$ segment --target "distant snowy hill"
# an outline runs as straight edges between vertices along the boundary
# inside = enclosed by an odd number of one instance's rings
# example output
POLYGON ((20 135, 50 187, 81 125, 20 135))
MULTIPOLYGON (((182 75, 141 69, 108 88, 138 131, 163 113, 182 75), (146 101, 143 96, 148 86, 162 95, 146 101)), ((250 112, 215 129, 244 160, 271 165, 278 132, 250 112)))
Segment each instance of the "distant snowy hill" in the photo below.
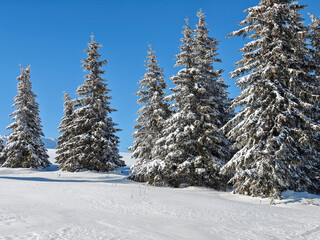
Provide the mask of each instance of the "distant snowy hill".
MULTIPOLYGON (((44 142, 46 148, 51 149, 52 149, 56 148, 57 142, 57 140, 53 138, 50 138, 42 137, 42 141, 44 142)), ((7 141, 7 137, 9 136, 4 135, 0 135, 0 140, 1 138, 4 142, 5 145, 7 141)))
MULTIPOLYGON (((46 148, 49 149, 55 149, 57 145, 57 139, 52 138, 42 137, 42 141, 44 142, 46 148)), ((131 153, 123 152, 120 153, 127 166, 131 166, 138 160, 131 158, 131 153)), ((4 135, 0 135, 0 140, 1 138, 4 142, 4 144, 6 144, 8 136, 4 135)), ((50 153, 55 154, 55 150, 51 153, 49 150, 49 156, 50 154, 50 153)), ((54 159, 54 157, 51 158, 54 159)))
POLYGON ((51 149, 52 149, 56 148, 57 144, 57 140, 53 138, 50 138, 42 137, 42 141, 44 142, 46 148, 51 149))

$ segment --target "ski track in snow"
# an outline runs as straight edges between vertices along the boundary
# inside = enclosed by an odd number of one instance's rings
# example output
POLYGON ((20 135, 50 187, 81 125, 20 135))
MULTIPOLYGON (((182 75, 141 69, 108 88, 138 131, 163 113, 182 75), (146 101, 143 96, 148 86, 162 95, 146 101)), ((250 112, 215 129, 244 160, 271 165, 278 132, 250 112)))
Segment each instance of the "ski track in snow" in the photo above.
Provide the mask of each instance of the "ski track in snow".
MULTIPOLYGON (((103 173, 86 171, 73 173, 58 171, 55 165, 45 170, 19 169, 0 168, 0 239, 76 239, 99 239, 108 240, 129 239, 133 240, 158 239, 190 239, 194 240, 209 239, 320 239, 320 196, 312 195, 314 201, 313 205, 307 205, 307 193, 300 193, 286 192, 284 200, 275 200, 276 205, 270 205, 270 199, 255 198, 201 188, 191 187, 184 189, 162 188, 149 186, 145 184, 132 182, 126 179, 129 168, 122 168, 119 172, 103 173)), ((134 163, 129 154, 124 154, 124 158, 128 164, 134 163)), ((50 159, 54 162, 54 150, 49 149, 50 159)))

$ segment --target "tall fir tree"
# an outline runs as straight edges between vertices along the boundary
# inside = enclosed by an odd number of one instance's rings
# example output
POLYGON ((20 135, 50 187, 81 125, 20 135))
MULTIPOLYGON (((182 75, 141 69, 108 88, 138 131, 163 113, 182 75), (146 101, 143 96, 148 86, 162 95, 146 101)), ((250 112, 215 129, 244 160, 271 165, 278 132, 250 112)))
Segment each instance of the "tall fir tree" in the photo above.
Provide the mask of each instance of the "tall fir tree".
POLYGON ((29 65, 26 69, 21 67, 21 75, 17 78, 18 82, 18 95, 14 98, 15 102, 13 106, 17 108, 15 110, 11 115, 14 122, 7 127, 7 129, 11 129, 6 146, 3 150, 5 161, 2 166, 4 167, 17 168, 44 168, 50 166, 51 164, 48 159, 47 151, 44 146, 44 144, 41 139, 41 136, 44 136, 39 115, 39 107, 36 101, 36 96, 32 90, 32 85, 30 81, 30 68, 29 65))
MULTIPOLYGON (((312 22, 309 26, 309 35, 311 51, 311 55, 315 63, 314 73, 318 84, 318 90, 320 93, 320 19, 314 16, 315 15, 311 15, 310 14, 312 22)), ((318 101, 313 112, 315 121, 319 122, 320 124, 320 105, 319 101, 318 101)))
POLYGON ((164 80, 163 69, 159 67, 158 61, 154 49, 153 51, 150 44, 146 62, 147 71, 143 77, 139 82, 139 86, 140 90, 135 94, 141 98, 136 103, 143 105, 136 114, 140 114, 136 120, 138 123, 133 128, 137 130, 132 134, 132 138, 135 138, 134 144, 129 149, 132 153, 133 158, 140 159, 130 168, 130 179, 137 181, 149 181, 149 177, 148 173, 149 165, 154 159, 154 152, 157 151, 156 148, 162 148, 157 144, 157 140, 161 138, 163 129, 164 122, 170 115, 169 104, 164 101, 165 91, 167 85, 164 80))
POLYGON ((122 161, 118 149, 119 139, 115 134, 119 131, 109 115, 116 110, 110 108, 110 102, 111 96, 109 96, 110 91, 107 87, 106 81, 101 76, 106 72, 100 69, 108 62, 106 60, 98 61, 101 56, 98 51, 101 46, 93 40, 93 36, 91 36, 91 41, 88 45, 89 49, 85 50, 89 58, 82 60, 84 70, 90 72, 85 77, 84 84, 79 86, 76 93, 79 97, 73 100, 76 108, 72 125, 72 133, 74 136, 70 139, 69 144, 72 149, 70 153, 73 159, 72 162, 73 167, 67 170, 76 171, 83 169, 101 171, 111 171, 126 164, 122 161), (78 161, 77 164, 74 160, 78 161))
MULTIPOLYGON (((315 66, 313 70, 313 73, 316 79, 317 85, 317 91, 319 95, 320 93, 320 19, 314 16, 315 15, 310 15, 312 21, 310 25, 309 26, 309 35, 311 51, 311 55, 315 66)), ((311 176, 311 180, 316 183, 317 183, 317 187, 313 189, 318 189, 314 192, 320 194, 320 158, 318 158, 318 162, 314 164, 318 170, 318 174, 314 175, 311 176)), ((319 124, 320 124, 320 101, 316 101, 314 108, 312 110, 312 116, 313 120, 319 124)), ((318 130, 316 136, 317 134, 317 142, 316 146, 319 152, 320 150, 320 131, 318 130)))
POLYGON ((234 173, 230 181, 234 186, 234 192, 254 196, 267 196, 279 197, 282 191, 289 190, 304 191, 308 190, 313 191, 317 188, 318 182, 311 181, 310 176, 319 176, 314 164, 320 156, 315 147, 315 133, 320 126, 315 124, 310 117, 310 110, 319 97, 315 93, 315 79, 310 73, 310 67, 313 63, 308 56, 310 53, 306 43, 307 30, 299 13, 304 7, 291 0, 260 0, 259 5, 245 10, 249 14, 240 24, 243 28, 230 34, 229 36, 241 36, 253 39, 241 49, 243 59, 236 63, 237 69, 232 72, 232 78, 238 77, 237 84, 242 90, 239 96, 233 100, 232 108, 244 106, 224 127, 228 137, 235 142, 235 147, 240 149, 223 168, 222 172, 234 173))
POLYGON ((314 60, 316 63, 317 68, 315 69, 315 73, 318 78, 320 78, 320 19, 311 14, 310 15, 312 21, 310 25, 309 24, 310 40, 310 45, 312 49, 312 56, 314 60))
POLYGON ((56 158, 56 162, 60 164, 59 166, 62 170, 71 171, 76 171, 80 167, 78 162, 71 153, 72 153, 72 147, 71 140, 74 136, 73 121, 75 117, 75 107, 73 102, 71 98, 68 93, 64 92, 64 97, 63 95, 64 103, 64 115, 58 128, 61 135, 58 138, 56 150, 57 155, 56 158))
MULTIPOLYGON (((220 129, 226 122, 230 120, 233 115, 233 110, 229 110, 231 103, 231 99, 229 99, 227 89, 228 88, 221 76, 222 70, 214 70, 213 64, 216 62, 221 62, 221 59, 217 58, 218 53, 217 53, 219 41, 213 38, 209 37, 209 31, 206 26, 205 13, 201 9, 196 13, 199 20, 195 30, 193 48, 196 67, 199 71, 195 77, 197 81, 206 85, 205 90, 206 88, 205 96, 213 112, 213 117, 211 117, 212 124, 218 129, 220 129)), ((231 149, 231 143, 226 138, 224 134, 219 130, 216 137, 212 144, 213 155, 226 162, 230 159, 232 153, 231 149)))
POLYGON ((212 187, 218 189, 225 187, 223 179, 219 173, 219 169, 225 163, 220 144, 223 136, 219 131, 219 127, 215 124, 217 121, 216 110, 212 108, 212 98, 208 97, 208 92, 212 90, 209 81, 217 80, 216 72, 211 68, 207 71, 203 69, 211 64, 214 59, 214 49, 207 49, 207 55, 206 59, 202 59, 202 57, 196 48, 200 48, 200 42, 198 46, 193 38, 194 31, 188 26, 188 19, 187 24, 184 28, 182 42, 180 48, 181 52, 176 57, 176 67, 183 67, 177 74, 171 78, 176 86, 171 89, 174 93, 166 97, 166 100, 174 102, 171 106, 173 112, 172 117, 165 122, 164 137, 157 142, 163 145, 162 154, 159 155, 159 159, 164 159, 157 164, 152 176, 151 183, 158 185, 168 185, 177 187, 182 185, 205 186, 212 187), (209 61, 207 66, 205 61, 209 61))

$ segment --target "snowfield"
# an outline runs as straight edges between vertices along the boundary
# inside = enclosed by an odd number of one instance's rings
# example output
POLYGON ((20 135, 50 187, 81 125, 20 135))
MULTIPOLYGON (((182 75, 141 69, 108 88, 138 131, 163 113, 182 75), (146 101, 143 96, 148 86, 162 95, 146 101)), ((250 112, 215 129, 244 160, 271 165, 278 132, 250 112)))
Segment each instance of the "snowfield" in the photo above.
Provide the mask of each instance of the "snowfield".
MULTIPOLYGON (((283 200, 275 200, 275 205, 270 205, 270 199, 254 198, 200 188, 191 187, 184 189, 162 188, 149 186, 141 183, 137 183, 127 180, 128 168, 123 168, 113 173, 102 173, 85 171, 73 173, 57 171, 55 165, 45 170, 17 169, 0 168, 0 239, 104 239, 142 239, 190 239, 194 240, 209 239, 320 239, 320 196, 311 195, 312 204, 307 204, 308 197, 306 193, 285 192, 283 200)), ((124 158, 129 166, 134 163, 129 154, 124 154, 124 158)), ((49 148, 50 160, 54 162, 54 150, 49 148)))

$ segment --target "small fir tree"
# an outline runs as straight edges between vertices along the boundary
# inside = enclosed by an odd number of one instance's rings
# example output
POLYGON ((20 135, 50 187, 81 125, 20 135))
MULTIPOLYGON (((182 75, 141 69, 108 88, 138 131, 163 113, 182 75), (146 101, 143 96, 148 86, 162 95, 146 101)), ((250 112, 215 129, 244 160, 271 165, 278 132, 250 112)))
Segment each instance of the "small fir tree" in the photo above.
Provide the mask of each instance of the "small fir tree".
POLYGON ((30 81, 30 67, 24 68, 21 67, 21 75, 17 78, 18 82, 18 95, 14 98, 15 102, 13 106, 17 108, 11 115, 14 122, 6 128, 13 131, 9 134, 7 143, 3 150, 5 161, 2 166, 4 167, 17 168, 44 168, 50 166, 51 164, 48 159, 47 151, 44 146, 44 144, 41 139, 43 135, 39 114, 39 107, 36 101, 36 96, 32 91, 32 85, 30 81))
POLYGON ((105 81, 101 76, 106 72, 100 69, 108 62, 106 60, 98 61, 101 56, 98 51, 101 46, 93 40, 93 36, 91 36, 92 40, 88 45, 89 49, 85 50, 89 58, 82 60, 84 70, 90 72, 85 77, 84 84, 78 87, 77 92, 78 98, 73 101, 76 108, 72 125, 72 132, 73 136, 68 143, 72 148, 71 152, 73 168, 67 170, 76 171, 83 169, 101 171, 110 171, 125 165, 120 156, 118 148, 119 140, 115 133, 119 131, 109 114, 116 111, 110 107, 110 101, 109 90, 105 81), (73 160, 79 161, 77 163, 73 160))
POLYGON ((161 138, 162 134, 164 121, 170 116, 169 103, 164 102, 165 90, 167 86, 164 80, 163 69, 159 68, 157 57, 151 47, 151 45, 149 45, 150 50, 148 52, 146 63, 147 71, 143 77, 139 82, 140 86, 139 85, 140 90, 135 94, 141 98, 136 102, 143 105, 136 114, 140 114, 135 122, 139 122, 133 127, 137 130, 131 136, 136 139, 133 145, 129 149, 132 153, 132 157, 138 159, 137 163, 132 166, 130 170, 130 179, 137 181, 148 181, 148 167, 154 158, 154 151, 162 147, 155 143, 161 138))
POLYGON ((240 149, 223 168, 222 172, 232 173, 233 176, 230 181, 234 186, 234 192, 254 196, 270 196, 279 197, 282 191, 289 189, 299 191, 315 188, 317 184, 311 181, 310 176, 319 175, 314 167, 314 163, 319 156, 319 152, 314 148, 315 132, 319 127, 310 118, 310 110, 319 96, 314 95, 315 84, 314 77, 310 73, 310 68, 313 64, 308 56, 310 53, 306 43, 307 30, 298 11, 305 7, 289 0, 261 0, 258 6, 247 9, 248 16, 240 24, 243 28, 230 34, 230 36, 241 36, 253 39, 241 49, 244 58, 236 63, 237 69, 232 72, 232 78, 238 77, 237 84, 243 90, 233 102, 232 108, 244 106, 224 128, 228 132, 227 136, 235 142, 235 147, 240 149))
POLYGON ((4 147, 3 142, 3 141, 4 140, 0 139, 0 151, 1 153, 4 147))
POLYGON ((5 160, 3 156, 3 153, 2 152, 4 148, 3 141, 4 140, 0 139, 0 167, 2 165, 5 160))
POLYGON ((56 150, 57 155, 56 158, 56 162, 60 164, 59 168, 63 170, 70 171, 75 171, 79 168, 79 164, 72 154, 72 149, 71 140, 74 135, 73 128, 73 121, 75 117, 75 108, 72 100, 68 93, 64 92, 64 97, 63 95, 64 103, 64 115, 58 128, 61 135, 58 138, 56 150))
POLYGON ((158 141, 164 146, 158 158, 163 160, 152 166, 156 169, 152 172, 150 182, 157 185, 168 185, 177 187, 187 185, 212 187, 218 189, 225 187, 224 181, 219 174, 220 167, 225 163, 225 159, 221 156, 223 147, 219 145, 221 143, 223 135, 219 132, 219 127, 215 124, 218 120, 216 114, 216 110, 212 108, 213 104, 212 99, 208 96, 212 86, 208 81, 215 81, 217 76, 211 67, 208 71, 204 71, 206 59, 210 62, 206 66, 210 65, 214 59, 214 49, 208 49, 207 54, 210 56, 202 59, 203 56, 197 52, 201 46, 196 44, 193 35, 193 31, 188 25, 188 19, 187 24, 184 28, 182 42, 180 47, 181 53, 176 56, 177 62, 175 66, 179 67, 183 67, 176 76, 171 77, 176 87, 172 88, 173 94, 166 97, 166 100, 174 102, 171 106, 173 112, 172 117, 165 122, 164 137, 158 141))

